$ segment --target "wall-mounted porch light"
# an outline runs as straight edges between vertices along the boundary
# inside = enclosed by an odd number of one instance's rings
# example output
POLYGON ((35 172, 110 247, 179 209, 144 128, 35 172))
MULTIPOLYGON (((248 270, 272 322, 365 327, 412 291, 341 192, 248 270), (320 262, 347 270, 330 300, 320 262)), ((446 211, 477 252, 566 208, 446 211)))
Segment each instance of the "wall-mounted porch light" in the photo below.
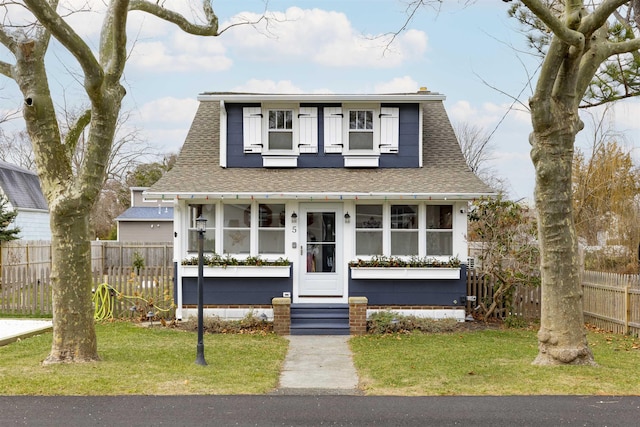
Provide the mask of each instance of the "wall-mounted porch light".
POLYGON ((297 223, 297 217, 298 217, 296 212, 294 211, 291 216, 291 221, 293 224, 297 223))
POLYGON ((344 217, 345 221, 345 223, 350 223, 350 221, 351 217, 349 213, 347 213, 349 212, 345 213, 344 217))

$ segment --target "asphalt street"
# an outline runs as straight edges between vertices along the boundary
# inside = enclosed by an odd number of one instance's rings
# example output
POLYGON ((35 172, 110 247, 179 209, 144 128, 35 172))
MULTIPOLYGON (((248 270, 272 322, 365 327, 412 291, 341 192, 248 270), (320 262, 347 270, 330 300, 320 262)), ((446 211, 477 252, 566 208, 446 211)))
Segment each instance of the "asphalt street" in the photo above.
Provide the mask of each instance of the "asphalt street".
POLYGON ((640 396, 612 397, 548 396, 470 397, 373 397, 336 395, 278 396, 246 396, 128 396, 84 397, 62 396, 39 397, 19 396, 0 396, 0 426, 7 426, 191 426, 490 426, 494 427, 509 426, 636 426, 640 424, 640 396))

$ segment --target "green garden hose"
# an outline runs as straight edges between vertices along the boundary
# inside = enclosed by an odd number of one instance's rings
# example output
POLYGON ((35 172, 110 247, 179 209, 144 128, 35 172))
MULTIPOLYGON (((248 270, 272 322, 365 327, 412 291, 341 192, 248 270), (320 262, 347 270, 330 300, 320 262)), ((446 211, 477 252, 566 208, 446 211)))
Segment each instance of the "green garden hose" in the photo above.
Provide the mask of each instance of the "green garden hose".
POLYGON ((162 309, 141 296, 131 296, 125 295, 106 283, 102 283, 96 288, 92 298, 94 305, 94 319, 99 321, 111 319, 113 318, 113 312, 115 304, 115 298, 119 299, 140 300, 148 305, 153 306, 156 311, 168 311, 171 309, 162 309))

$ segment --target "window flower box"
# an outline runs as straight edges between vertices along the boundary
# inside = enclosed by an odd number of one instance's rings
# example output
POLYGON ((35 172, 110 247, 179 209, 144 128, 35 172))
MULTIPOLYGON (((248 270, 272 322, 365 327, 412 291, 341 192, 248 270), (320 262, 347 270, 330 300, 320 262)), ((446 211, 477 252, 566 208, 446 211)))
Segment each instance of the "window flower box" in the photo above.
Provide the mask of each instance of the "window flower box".
MULTIPOLYGON (((290 266, 257 266, 235 265, 233 266, 203 266, 203 276, 206 277, 290 277, 290 266)), ((181 265, 182 277, 198 277, 198 265, 181 265)))
POLYGON ((397 257, 375 256, 367 260, 358 259, 349 263, 352 279, 414 279, 460 279, 460 262, 458 258, 454 257, 446 261, 443 261, 432 258, 423 258, 413 257, 408 260, 397 257))
POLYGON ((413 279, 460 279, 460 268, 434 267, 351 267, 351 279, 376 279, 380 280, 413 279))
MULTIPOLYGON (((290 277, 290 263, 287 259, 281 258, 274 261, 264 260, 259 257, 251 257, 241 260, 228 256, 222 257, 214 253, 214 254, 203 256, 203 277, 290 277)), ((182 261, 181 266, 181 272, 183 277, 198 277, 198 257, 190 257, 182 261)))

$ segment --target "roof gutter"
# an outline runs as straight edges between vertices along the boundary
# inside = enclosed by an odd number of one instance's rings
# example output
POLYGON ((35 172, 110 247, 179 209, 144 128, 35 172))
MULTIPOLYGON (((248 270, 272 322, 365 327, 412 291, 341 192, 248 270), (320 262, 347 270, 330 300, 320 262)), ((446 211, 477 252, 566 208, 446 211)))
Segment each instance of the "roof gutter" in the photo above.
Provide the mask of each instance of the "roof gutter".
POLYGON ((482 197, 491 197, 496 195, 496 193, 404 193, 376 192, 356 193, 352 192, 336 193, 311 193, 289 192, 265 192, 237 193, 225 192, 221 193, 207 192, 155 192, 151 193, 145 193, 145 198, 156 200, 180 200, 191 199, 200 201, 205 200, 250 200, 257 199, 264 200, 268 199, 281 200, 289 200, 293 199, 304 201, 355 200, 405 199, 410 200, 470 200, 482 197))
POLYGON ((297 102, 301 103, 310 102, 366 102, 389 103, 412 103, 426 101, 443 101, 447 98, 443 94, 428 92, 420 92, 416 93, 380 94, 273 94, 225 93, 204 93, 199 95, 197 99, 200 101, 247 102, 297 102))

